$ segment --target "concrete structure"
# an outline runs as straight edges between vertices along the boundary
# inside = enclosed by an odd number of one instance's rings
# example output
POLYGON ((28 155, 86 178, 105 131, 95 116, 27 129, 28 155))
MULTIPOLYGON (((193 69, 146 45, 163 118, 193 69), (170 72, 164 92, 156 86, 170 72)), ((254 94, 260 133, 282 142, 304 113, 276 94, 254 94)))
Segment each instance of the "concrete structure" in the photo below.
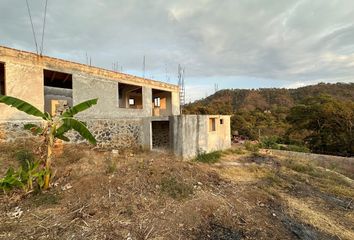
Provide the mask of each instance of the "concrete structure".
MULTIPOLYGON (((189 157, 194 155, 201 149, 206 152, 229 147, 230 143, 230 126, 229 117, 211 116, 180 116, 179 89, 177 85, 169 84, 72 62, 8 48, 0 46, 0 93, 22 99, 32 104, 38 108, 53 114, 65 108, 89 99, 98 98, 98 104, 87 111, 81 113, 78 117, 87 122, 90 129, 98 138, 100 145, 107 146, 114 142, 113 147, 123 146, 124 141, 131 143, 123 147, 142 147, 148 149, 165 147, 171 149, 178 155, 189 157), (189 150, 187 141, 193 141, 196 145, 189 150), (214 123, 222 120, 225 126, 221 127, 214 123), (207 129, 213 124, 215 134, 207 129), (190 134, 197 138, 192 140, 190 134)), ((13 132, 16 126, 22 126, 25 121, 36 121, 33 117, 27 115, 0 103, 0 140, 5 141, 9 140, 9 136, 14 136, 13 132)), ((79 137, 73 135, 74 140, 79 141, 79 137)))
POLYGON ((171 138, 172 148, 175 154, 182 156, 184 158, 190 158, 199 153, 203 153, 230 148, 231 144, 230 116, 226 115, 180 115, 178 116, 171 116, 170 119, 171 138))

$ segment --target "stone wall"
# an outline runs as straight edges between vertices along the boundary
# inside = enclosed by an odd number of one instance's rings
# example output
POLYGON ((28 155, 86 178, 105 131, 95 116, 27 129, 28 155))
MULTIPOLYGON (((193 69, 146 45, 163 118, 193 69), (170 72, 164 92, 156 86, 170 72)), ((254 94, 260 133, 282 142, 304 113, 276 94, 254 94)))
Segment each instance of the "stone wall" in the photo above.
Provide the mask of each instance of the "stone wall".
POLYGON ((13 121, 9 122, 0 122, 0 143, 3 142, 12 142, 16 140, 24 139, 29 138, 33 138, 34 136, 28 130, 24 130, 24 125, 29 123, 38 124, 40 125, 42 123, 39 121, 13 121))
MULTIPOLYGON (((142 145, 142 121, 138 119, 136 120, 125 120, 121 119, 111 120, 101 119, 103 120, 83 120, 87 125, 88 129, 92 132, 96 139, 98 147, 112 149, 124 149, 131 148, 129 149, 140 148, 142 145)), ((0 122, 0 142, 11 142, 18 139, 31 138, 35 137, 28 131, 23 129, 24 124, 29 123, 37 123, 41 124, 41 122, 29 121, 12 121, 10 122, 0 122)), ((86 142, 79 134, 73 131, 69 131, 66 135, 71 139, 71 143, 82 143, 86 142)))
MULTIPOLYGON (((142 145, 142 121, 138 119, 136 120, 128 120, 118 119, 114 120, 108 119, 103 119, 101 120, 83 120, 87 125, 88 129, 92 132, 95 137, 97 141, 97 146, 104 148, 115 149, 140 148, 142 145)), ((87 142, 77 133, 73 131, 66 135, 74 142, 79 143, 87 142)))

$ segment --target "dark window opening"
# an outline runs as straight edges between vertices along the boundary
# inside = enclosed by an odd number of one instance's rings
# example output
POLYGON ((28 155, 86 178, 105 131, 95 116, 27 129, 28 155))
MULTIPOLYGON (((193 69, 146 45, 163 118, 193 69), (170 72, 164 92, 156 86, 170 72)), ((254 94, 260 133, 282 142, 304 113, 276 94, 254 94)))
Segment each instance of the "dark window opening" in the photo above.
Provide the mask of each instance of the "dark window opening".
POLYGON ((0 94, 5 95, 6 91, 5 90, 5 65, 4 63, 0 63, 0 94))
POLYGON ((118 93, 119 107, 122 108, 142 109, 143 107, 142 92, 142 87, 140 86, 133 85, 121 83, 118 83, 118 93))
POLYGON ((72 89, 72 75, 67 73, 52 71, 48 70, 44 70, 44 86, 55 87, 59 88, 72 89))
POLYGON ((47 70, 44 70, 44 87, 45 107, 45 111, 49 113, 53 116, 61 113, 69 107, 73 106, 72 85, 72 75, 66 73, 47 70))
POLYGON ((220 124, 222 125, 224 123, 222 118, 221 120, 220 118, 220 124))

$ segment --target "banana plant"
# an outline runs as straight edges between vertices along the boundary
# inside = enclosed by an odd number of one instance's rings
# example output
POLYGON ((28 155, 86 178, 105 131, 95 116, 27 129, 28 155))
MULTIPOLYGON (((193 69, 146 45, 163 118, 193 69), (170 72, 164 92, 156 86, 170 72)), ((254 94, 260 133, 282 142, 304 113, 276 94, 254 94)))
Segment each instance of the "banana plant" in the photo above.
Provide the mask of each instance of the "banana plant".
POLYGON ((96 140, 86 126, 85 123, 75 118, 76 114, 85 110, 96 104, 97 104, 98 99, 92 99, 78 104, 65 110, 59 115, 52 116, 47 112, 43 112, 38 109, 29 103, 20 99, 10 96, 0 95, 0 102, 17 109, 27 114, 40 118, 45 122, 42 126, 34 124, 26 124, 24 128, 31 131, 34 135, 40 135, 44 137, 44 142, 46 145, 45 163, 44 161, 45 169, 43 189, 49 189, 51 178, 51 166, 53 155, 53 147, 56 140, 60 139, 64 141, 69 141, 69 138, 65 134, 70 130, 75 130, 85 139, 92 144, 96 144, 96 140))

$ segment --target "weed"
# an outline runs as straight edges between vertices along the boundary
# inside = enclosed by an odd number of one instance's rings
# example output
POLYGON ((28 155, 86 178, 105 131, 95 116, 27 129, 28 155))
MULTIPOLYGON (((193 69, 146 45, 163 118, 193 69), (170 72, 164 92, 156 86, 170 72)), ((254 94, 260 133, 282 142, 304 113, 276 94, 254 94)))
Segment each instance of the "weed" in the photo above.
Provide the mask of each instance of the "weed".
POLYGON ((274 186, 272 185, 280 185, 281 183, 282 182, 280 177, 273 171, 268 171, 270 172, 266 173, 264 179, 266 179, 270 184, 270 185, 274 186))
POLYGON ((240 155, 245 154, 245 151, 243 149, 239 148, 231 148, 233 149, 229 149, 227 152, 232 154, 236 154, 240 155))
POLYGON ((24 186, 23 182, 21 180, 19 172, 15 171, 11 166, 7 171, 4 177, 0 179, 0 190, 4 191, 5 192, 13 189, 14 188, 23 188, 24 186))
POLYGON ((35 161, 35 157, 33 153, 25 149, 22 149, 18 151, 14 154, 15 157, 22 167, 22 168, 26 170, 28 167, 28 163, 30 164, 34 162, 35 161))
POLYGON ((300 173, 304 173, 312 175, 315 174, 315 170, 314 166, 308 163, 306 164, 301 163, 297 161, 290 159, 284 162, 286 167, 300 173))
POLYGON ((33 205, 37 207, 43 205, 51 205, 58 204, 60 200, 60 197, 54 193, 40 193, 38 194, 33 196, 30 200, 33 205))
POLYGON ((193 194, 193 187, 189 184, 186 183, 181 180, 179 180, 174 177, 166 177, 161 180, 161 191, 166 194, 175 199, 180 200, 186 198, 190 195, 193 194))
POLYGON ((195 161, 199 162, 208 163, 214 163, 218 162, 221 157, 222 153, 221 151, 213 151, 215 152, 205 153, 199 153, 195 159, 195 161))
POLYGON ((107 174, 111 174, 117 171, 117 166, 116 162, 112 159, 111 158, 107 158, 106 160, 107 162, 107 167, 106 172, 107 174))
POLYGON ((0 190, 3 190, 5 192, 11 190, 15 188, 22 188, 26 192, 33 190, 35 182, 40 190, 43 186, 43 180, 45 171, 40 165, 39 161, 33 162, 29 162, 31 161, 26 160, 26 162, 16 170, 11 167, 9 167, 4 177, 0 179, 0 190))

